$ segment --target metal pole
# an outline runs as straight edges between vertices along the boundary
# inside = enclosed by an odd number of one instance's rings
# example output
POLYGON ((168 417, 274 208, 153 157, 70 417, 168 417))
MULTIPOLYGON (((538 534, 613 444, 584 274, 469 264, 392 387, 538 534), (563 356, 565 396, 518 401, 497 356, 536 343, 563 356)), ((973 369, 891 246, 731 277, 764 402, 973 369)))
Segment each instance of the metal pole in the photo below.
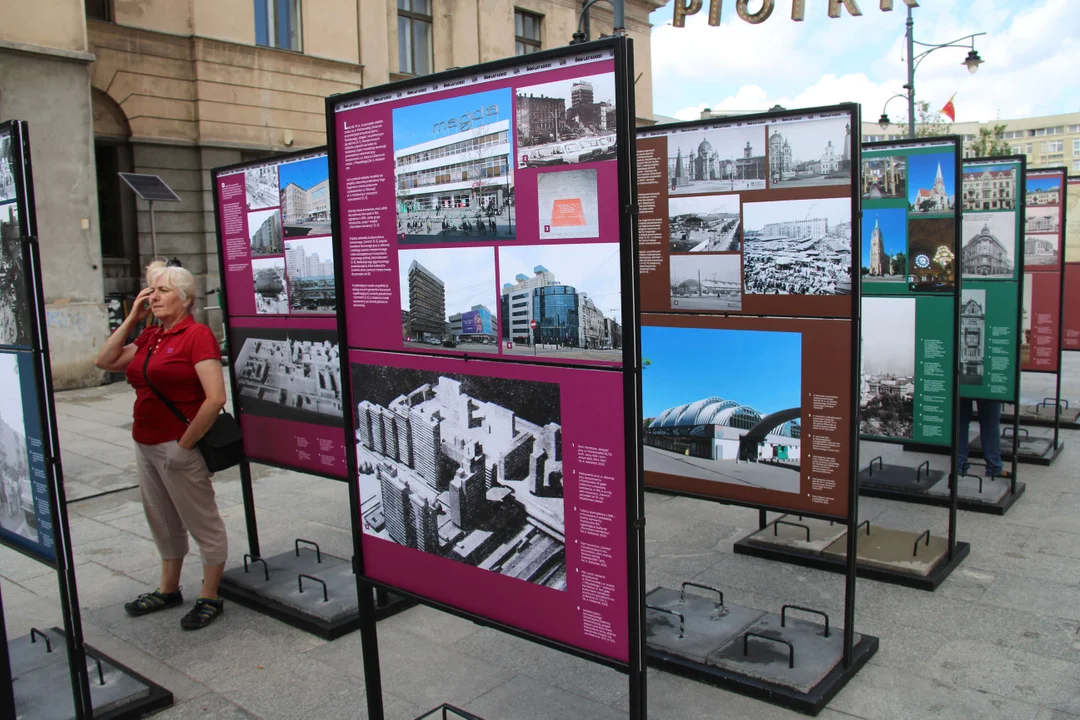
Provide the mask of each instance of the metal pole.
POLYGON ((149 208, 150 224, 152 244, 152 259, 156 258, 158 254, 157 251, 156 232, 154 212, 154 200, 149 201, 149 208))
POLYGON ((906 30, 907 52, 907 79, 908 101, 908 139, 915 139, 915 119, 916 115, 915 104, 915 92, 914 77, 915 73, 913 25, 912 7, 908 5, 907 10, 906 30))

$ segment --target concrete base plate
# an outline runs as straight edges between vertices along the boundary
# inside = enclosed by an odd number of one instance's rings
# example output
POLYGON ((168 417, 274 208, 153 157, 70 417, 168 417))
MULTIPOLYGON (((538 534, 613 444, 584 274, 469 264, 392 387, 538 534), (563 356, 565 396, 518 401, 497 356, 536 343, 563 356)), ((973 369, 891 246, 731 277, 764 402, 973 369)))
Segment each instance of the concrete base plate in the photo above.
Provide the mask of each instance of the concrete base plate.
POLYGON ((767 613, 735 605, 719 605, 718 598, 707 598, 694 594, 697 590, 688 590, 683 601, 681 591, 660 587, 647 594, 646 603, 646 635, 649 646, 704 664, 708 656, 716 651, 722 639, 734 637, 740 634, 763 617, 767 613), (681 638, 679 617, 651 609, 653 607, 661 607, 683 615, 684 622, 681 638))
MULTIPOLYGON (((222 596, 260 611, 326 639, 334 639, 358 628, 360 620, 356 581, 350 561, 301 547, 299 553, 292 551, 255 561, 249 560, 247 564, 224 572, 219 592, 222 596)), ((394 598, 376 610, 376 619, 396 613, 412 605, 399 598, 394 598)))
MULTIPOLYGON (((40 636, 22 636, 7 642, 11 663, 17 716, 39 720, 68 720, 75 717, 75 712, 65 635, 59 628, 53 628, 44 632, 51 646, 51 652, 47 651, 46 641, 40 636)), ((141 717, 146 714, 173 705, 172 694, 90 647, 85 646, 94 716, 98 720, 116 720, 141 717), (96 662, 92 658, 100 659, 102 672, 99 676, 96 662)))
POLYGON ((874 488, 921 493, 946 476, 944 471, 932 469, 927 467, 917 468, 903 465, 889 464, 873 464, 869 467, 862 469, 859 474, 859 481, 860 487, 874 488))
POLYGON ((751 542, 769 546, 787 547, 795 550, 821 553, 839 538, 846 534, 846 525, 817 519, 794 516, 784 516, 777 522, 771 523, 769 532, 763 531, 750 537, 751 542))
MULTIPOLYGON (((1003 478, 969 474, 960 476, 957 492, 959 499, 970 502, 981 502, 989 504, 999 504, 1011 490, 1011 481, 1003 478)), ((948 500, 950 493, 949 483, 947 479, 943 479, 927 491, 930 496, 948 500)))
MULTIPOLYGON (((1055 408, 1051 405, 1043 405, 1023 403, 1021 407, 1020 422, 1025 425, 1053 427, 1055 420, 1055 408)), ((1070 429, 1080 429, 1080 408, 1063 408, 1060 412, 1059 422, 1061 428, 1070 429)), ((1013 422, 1014 413, 1010 411, 1012 406, 1006 406, 1007 412, 1003 411, 1001 418, 1002 425, 1013 422)))
MULTIPOLYGON (((917 541, 919 534, 912 532, 865 525, 858 530, 857 549, 859 564, 925 577, 929 574, 947 553, 948 544, 946 539, 932 536, 917 541)), ((835 542, 823 552, 826 558, 832 557, 843 562, 847 556, 846 537, 835 542)))
MULTIPOLYGON (((1059 440, 1057 449, 1053 447, 1053 438, 1027 435, 1025 430, 1021 428, 1018 444, 1011 435, 1001 438, 1001 451, 1002 459, 1011 461, 1015 445, 1019 449, 1018 462, 1048 466, 1053 463, 1064 448, 1064 442, 1059 440)), ((980 439, 974 438, 970 445, 970 457, 983 457, 980 439)))

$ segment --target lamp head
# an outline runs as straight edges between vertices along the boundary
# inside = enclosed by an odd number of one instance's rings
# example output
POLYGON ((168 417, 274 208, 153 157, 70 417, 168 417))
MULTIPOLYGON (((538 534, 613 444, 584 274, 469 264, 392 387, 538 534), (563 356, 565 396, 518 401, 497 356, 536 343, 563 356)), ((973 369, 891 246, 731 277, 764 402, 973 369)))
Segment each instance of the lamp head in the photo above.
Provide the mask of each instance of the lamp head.
POLYGON ((980 65, 984 62, 979 55, 977 51, 973 48, 968 54, 963 64, 968 68, 969 73, 973 74, 976 73, 980 65))
POLYGON ((888 116, 883 112, 879 119, 878 123, 880 127, 883 132, 887 130, 890 124, 890 120, 888 116))

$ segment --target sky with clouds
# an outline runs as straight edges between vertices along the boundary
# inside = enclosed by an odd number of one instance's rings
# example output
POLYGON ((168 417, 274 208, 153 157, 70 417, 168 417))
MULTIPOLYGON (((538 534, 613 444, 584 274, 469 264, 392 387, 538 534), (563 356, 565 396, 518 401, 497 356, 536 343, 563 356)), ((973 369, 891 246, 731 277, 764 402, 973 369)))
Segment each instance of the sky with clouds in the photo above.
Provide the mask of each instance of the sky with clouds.
MULTIPOLYGON (((707 25, 709 0, 704 0, 701 12, 686 18, 685 28, 672 27, 673 2, 651 14, 654 114, 686 120, 698 118, 702 108, 738 113, 763 111, 776 104, 794 108, 854 101, 862 104, 864 121, 876 120, 889 97, 902 92, 906 80, 904 0, 895 0, 893 12, 881 12, 878 0, 856 0, 864 15, 852 18, 845 9, 837 20, 828 17, 828 0, 806 0, 805 22, 790 20, 792 0, 776 0, 771 18, 754 26, 737 17, 734 0, 722 2, 721 27, 707 25)), ((916 42, 944 43, 974 32, 988 33, 976 39, 976 49, 985 61, 974 76, 963 65, 965 49, 941 49, 927 56, 916 72, 916 98, 939 110, 955 92, 956 121, 988 121, 1075 112, 1080 91, 1080 42, 1075 34, 1080 21, 1080 0, 922 0, 914 12, 916 42)), ((906 101, 897 98, 887 107, 894 122, 906 117, 906 101)), ((757 11, 762 0, 749 0, 749 11, 757 11)))

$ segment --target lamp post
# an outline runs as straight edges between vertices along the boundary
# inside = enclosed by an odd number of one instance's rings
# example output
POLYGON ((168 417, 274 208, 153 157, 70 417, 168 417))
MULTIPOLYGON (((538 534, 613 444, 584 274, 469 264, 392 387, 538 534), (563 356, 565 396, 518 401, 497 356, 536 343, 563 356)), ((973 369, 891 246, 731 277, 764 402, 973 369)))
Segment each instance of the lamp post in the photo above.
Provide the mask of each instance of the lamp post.
MULTIPOLYGON (((970 48, 966 58, 962 63, 972 75, 977 71, 980 65, 984 62, 975 49, 974 38, 987 34, 983 32, 970 34, 946 43, 936 44, 919 42, 914 39, 912 7, 908 6, 907 11, 906 30, 907 54, 907 82, 904 86, 908 103, 908 138, 915 138, 915 89, 914 78, 916 69, 927 56, 937 50, 951 47, 970 48), (915 50, 916 45, 927 49, 916 55, 915 50)), ((884 130, 890 122, 884 108, 879 123, 884 130)))

